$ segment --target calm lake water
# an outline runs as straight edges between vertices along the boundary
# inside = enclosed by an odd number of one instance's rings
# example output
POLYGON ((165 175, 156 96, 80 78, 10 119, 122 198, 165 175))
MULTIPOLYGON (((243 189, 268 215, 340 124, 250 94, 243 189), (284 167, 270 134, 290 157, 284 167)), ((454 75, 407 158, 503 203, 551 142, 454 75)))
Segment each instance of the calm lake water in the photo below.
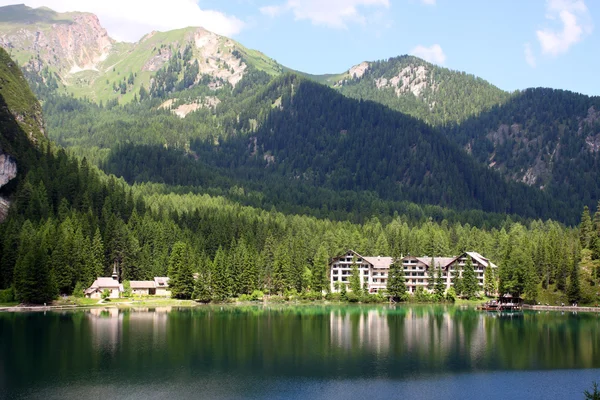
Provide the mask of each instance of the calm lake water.
POLYGON ((590 388, 593 381, 600 381, 600 318, 597 314, 541 313, 497 314, 449 307, 417 306, 413 307, 311 306, 210 306, 191 309, 94 310, 67 312, 0 313, 0 398, 79 399, 180 399, 195 398, 218 399, 310 399, 314 398, 333 399, 584 399, 583 391, 590 388))

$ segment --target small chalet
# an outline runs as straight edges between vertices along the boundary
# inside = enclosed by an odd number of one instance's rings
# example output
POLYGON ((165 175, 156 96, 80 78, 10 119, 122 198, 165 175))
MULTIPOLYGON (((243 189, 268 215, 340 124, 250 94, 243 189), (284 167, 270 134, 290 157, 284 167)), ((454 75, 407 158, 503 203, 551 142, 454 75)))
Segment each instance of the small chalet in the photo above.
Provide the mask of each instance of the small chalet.
POLYGON ((155 294, 159 296, 170 296, 171 292, 169 288, 169 278, 167 277, 154 277, 155 287, 155 294))
POLYGON ((119 298, 124 290, 123 285, 119 283, 118 275, 115 267, 113 270, 113 273, 111 277, 98 277, 89 288, 85 290, 85 297, 90 298, 95 298, 100 299, 104 291, 107 290, 109 291, 109 298, 119 298))
POLYGON ((156 295, 156 288, 155 281, 153 280, 151 281, 130 281, 131 294, 135 295, 142 296, 152 295, 156 295))

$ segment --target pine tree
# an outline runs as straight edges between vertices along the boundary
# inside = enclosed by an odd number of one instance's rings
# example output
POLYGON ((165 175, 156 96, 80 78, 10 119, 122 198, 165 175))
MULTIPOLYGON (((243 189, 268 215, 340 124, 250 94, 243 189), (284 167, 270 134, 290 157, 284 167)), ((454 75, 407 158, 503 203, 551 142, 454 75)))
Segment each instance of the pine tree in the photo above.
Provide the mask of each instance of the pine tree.
POLYGON ((579 302, 581 297, 581 291, 579 277, 579 266, 577 261, 575 260, 572 267, 570 276, 569 285, 567 291, 567 295, 569 303, 574 304, 579 302))
POLYGON ((589 209, 586 205, 582 214, 580 226, 580 237, 581 247, 585 249, 590 247, 593 232, 593 228, 592 221, 590 215, 589 209))
POLYGON ((495 292, 495 281, 494 272, 492 268, 489 263, 488 263, 484 271, 484 292, 486 296, 492 296, 495 292))
POLYGON ((220 246, 214 256, 211 282, 213 298, 217 301, 225 301, 230 295, 229 274, 227 266, 227 258, 225 253, 220 246))
POLYGON ((441 266, 436 269, 435 284, 434 291, 436 300, 439 301, 443 301, 446 287, 443 277, 442 270, 441 266))
POLYGON ((317 292, 321 294, 327 285, 326 276, 327 278, 328 258, 327 251, 324 245, 322 243, 318 249, 314 259, 314 263, 312 273, 311 290, 317 292))
POLYGON ((469 299, 476 297, 479 291, 479 287, 477 278, 474 269, 471 257, 467 255, 467 256, 463 272, 463 284, 462 291, 465 297, 469 299))
POLYGON ((194 289, 192 298, 197 301, 203 303, 209 303, 213 297, 210 289, 208 281, 206 276, 200 273, 195 281, 194 285, 194 289))
POLYGON ((171 298, 188 299, 192 297, 194 286, 193 274, 187 246, 184 242, 179 241, 174 244, 169 261, 168 269, 169 283, 169 287, 171 291, 171 298))
POLYGON ((387 293, 390 298, 394 301, 400 301, 405 299, 406 294, 407 290, 405 276, 401 257, 399 257, 399 254, 395 254, 391 265, 388 274, 387 289, 387 293))
POLYGON ((105 268, 104 253, 104 247, 102 239, 99 228, 96 228, 93 239, 92 244, 91 252, 92 274, 94 278, 102 276, 103 272, 105 268))
POLYGON ((430 265, 427 271, 427 289, 431 292, 433 292, 435 287, 435 259, 432 255, 430 262, 430 265))
POLYGON ((287 283, 291 267, 291 256, 288 248, 286 242, 280 244, 275 254, 273 271, 272 278, 272 287, 274 292, 281 294, 286 290, 290 288, 287 283))
POLYGON ((14 285, 16 298, 23 303, 39 304, 51 302, 56 295, 56 288, 42 244, 31 222, 28 219, 23 225, 20 237, 20 242, 17 260, 14 273, 14 285))
POLYGON ((353 257, 351 268, 351 274, 349 278, 349 287, 351 291, 355 294, 360 296, 362 291, 362 288, 360 276, 360 272, 358 266, 353 257))
POLYGON ((456 263, 456 268, 454 274, 453 282, 453 286, 455 293, 457 296, 461 296, 464 292, 463 278, 461 274, 461 267, 457 264, 456 263))

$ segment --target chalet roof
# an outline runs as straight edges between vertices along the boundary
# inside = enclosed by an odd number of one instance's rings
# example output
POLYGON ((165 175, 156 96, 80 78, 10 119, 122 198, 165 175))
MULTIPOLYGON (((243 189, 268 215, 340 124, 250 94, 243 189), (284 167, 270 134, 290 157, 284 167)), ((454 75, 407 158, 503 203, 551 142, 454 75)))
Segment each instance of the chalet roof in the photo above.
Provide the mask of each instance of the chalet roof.
MULTIPOLYGON (((434 264, 435 264, 437 268, 444 268, 446 267, 453 262, 456 258, 457 257, 434 257, 434 264)), ((431 267, 431 263, 432 257, 414 257, 420 262, 421 262, 430 268, 431 267)))
POLYGON ((383 257, 377 256, 375 257, 364 257, 362 258, 371 264, 372 264, 374 268, 389 268, 393 261, 393 257, 383 257))
POLYGON ((156 283, 152 280, 153 281, 130 281, 130 285, 131 289, 152 289, 156 287, 156 283))
POLYGON ((168 281, 169 283, 169 278, 167 277, 154 277, 154 281, 156 285, 155 287, 158 288, 164 288, 169 287, 168 281))
POLYGON ((114 279, 110 277, 98 277, 92 284, 89 288, 102 288, 100 289, 106 288, 113 289, 118 288, 121 286, 118 280, 114 279))
POLYGON ((491 268, 497 268, 497 266, 477 252, 465 252, 474 260, 485 266, 489 264, 491 268))

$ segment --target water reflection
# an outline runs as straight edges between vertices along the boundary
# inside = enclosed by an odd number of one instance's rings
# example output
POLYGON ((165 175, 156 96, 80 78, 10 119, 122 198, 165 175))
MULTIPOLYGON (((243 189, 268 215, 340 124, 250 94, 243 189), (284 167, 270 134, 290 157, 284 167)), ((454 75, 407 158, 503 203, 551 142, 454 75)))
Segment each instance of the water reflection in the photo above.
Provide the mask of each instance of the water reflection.
POLYGON ((168 308, 134 309, 111 308, 59 313, 0 313, 0 387, 44 387, 53 382, 77 382, 85 380, 91 385, 108 381, 115 383, 123 381, 141 383, 191 379, 209 374, 232 374, 244 376, 301 377, 344 379, 361 378, 408 379, 439 375, 481 371, 600 368, 600 318, 595 314, 524 313, 518 314, 484 313, 456 308, 432 307, 349 307, 320 306, 226 307, 208 306, 191 309, 172 310, 168 308))

